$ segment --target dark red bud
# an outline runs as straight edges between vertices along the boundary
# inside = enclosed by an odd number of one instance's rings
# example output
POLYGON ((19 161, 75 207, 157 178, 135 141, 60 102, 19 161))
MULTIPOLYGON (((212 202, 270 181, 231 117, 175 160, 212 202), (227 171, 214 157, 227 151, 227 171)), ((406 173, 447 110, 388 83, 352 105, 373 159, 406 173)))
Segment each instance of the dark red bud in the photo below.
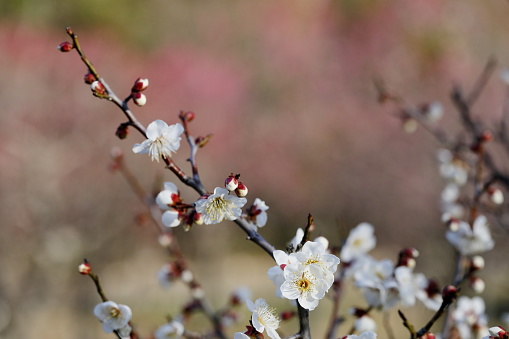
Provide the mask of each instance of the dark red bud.
POLYGON ((71 51, 74 47, 74 45, 70 42, 67 41, 60 43, 57 48, 59 50, 62 52, 67 52, 71 51))

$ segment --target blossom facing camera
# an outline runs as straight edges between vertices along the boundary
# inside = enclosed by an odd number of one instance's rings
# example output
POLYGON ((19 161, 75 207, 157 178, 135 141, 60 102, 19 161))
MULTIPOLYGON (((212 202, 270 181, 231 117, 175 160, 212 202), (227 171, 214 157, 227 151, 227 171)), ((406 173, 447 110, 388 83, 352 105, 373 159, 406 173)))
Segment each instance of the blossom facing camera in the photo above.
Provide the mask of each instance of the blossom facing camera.
POLYGON ((148 87, 149 83, 148 79, 138 78, 135 82, 131 90, 133 92, 139 92, 143 91, 148 87))
POLYGON ((142 93, 136 92, 132 94, 133 103, 134 102, 137 106, 141 107, 145 105, 147 101, 147 99, 145 95, 142 93))
POLYGON ((165 158, 170 157, 172 153, 176 152, 179 148, 181 139, 180 135, 184 132, 183 126, 179 123, 168 126, 163 120, 156 120, 148 125, 146 133, 148 138, 140 144, 135 144, 133 147, 133 153, 148 153, 151 157, 152 160, 156 160, 158 162, 161 157, 165 158))
POLYGON ((126 327, 131 319, 132 315, 132 311, 128 306, 116 303, 112 301, 107 301, 96 305, 94 309, 94 314, 102 324, 103 329, 106 333, 110 333, 116 330, 120 330, 126 327))
POLYGON ((247 200, 244 198, 240 198, 234 195, 229 194, 230 192, 226 189, 216 187, 213 194, 205 198, 202 198, 195 202, 196 211, 202 215, 203 222, 206 224, 217 224, 225 219, 234 220, 241 216, 242 212, 241 208, 246 204, 247 200))

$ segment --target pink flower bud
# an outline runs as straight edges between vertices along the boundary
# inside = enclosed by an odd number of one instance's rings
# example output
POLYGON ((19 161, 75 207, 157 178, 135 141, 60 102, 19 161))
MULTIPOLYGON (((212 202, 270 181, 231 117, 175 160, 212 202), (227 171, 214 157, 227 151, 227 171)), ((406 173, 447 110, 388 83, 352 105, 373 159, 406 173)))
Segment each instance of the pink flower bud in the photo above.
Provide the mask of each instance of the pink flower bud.
POLYGON ((184 113, 184 119, 189 122, 193 120, 194 120, 195 116, 195 113, 191 111, 189 111, 184 113))
POLYGON ((281 320, 288 320, 292 318, 296 315, 296 312, 290 311, 284 311, 286 312, 282 312, 280 315, 281 320))
POLYGON ((238 197, 244 197, 248 194, 248 190, 247 186, 243 184, 243 183, 239 181, 238 183, 238 187, 236 188, 235 192, 238 197))
POLYGON ((115 133, 115 134, 118 138, 122 140, 126 138, 128 136, 129 132, 129 126, 126 124, 120 124, 115 133))
POLYGON ((67 52, 71 51, 74 47, 75 46, 71 43, 67 41, 60 43, 56 48, 62 52, 67 52))
POLYGON ((83 275, 89 275, 91 271, 91 266, 86 259, 79 265, 78 269, 79 273, 83 275))
POLYGON ((239 185, 238 176, 233 175, 233 173, 228 177, 226 178, 225 183, 225 188, 229 191, 231 192, 236 190, 239 185))
POLYGON ((84 82, 87 84, 92 84, 95 80, 96 82, 96 80, 95 76, 91 73, 89 72, 84 75, 84 82))
POLYGON ((145 105, 147 100, 145 95, 141 93, 137 92, 133 92, 132 95, 133 101, 136 105, 141 107, 145 105))
POLYGON ((133 86, 131 91, 134 92, 140 92, 144 90, 148 87, 149 83, 148 79, 146 79, 138 78, 135 82, 133 86))
POLYGON ((442 292, 442 296, 444 300, 444 302, 446 301, 450 303, 452 303, 457 297, 459 292, 457 288, 455 286, 451 285, 447 285, 443 290, 442 292))
POLYGON ((432 333, 428 332, 426 333, 418 339, 434 339, 437 337, 432 333))
POLYGON ((96 80, 90 86, 91 89, 94 95, 104 95, 106 94, 106 90, 104 86, 101 82, 96 80))

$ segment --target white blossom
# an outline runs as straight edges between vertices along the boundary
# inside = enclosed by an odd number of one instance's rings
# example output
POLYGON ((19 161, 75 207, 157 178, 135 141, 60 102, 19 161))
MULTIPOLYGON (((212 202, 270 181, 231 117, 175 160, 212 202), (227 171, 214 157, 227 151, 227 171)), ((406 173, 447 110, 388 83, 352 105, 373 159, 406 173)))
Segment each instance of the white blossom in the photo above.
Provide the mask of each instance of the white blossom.
POLYGON ((127 326, 132 316, 132 312, 130 308, 126 305, 118 304, 112 301, 107 301, 96 305, 94 309, 94 314, 99 320, 102 324, 103 329, 106 333, 110 333, 116 330, 122 329, 127 326))
POLYGON ((181 338, 184 332, 184 326, 181 322, 174 320, 170 322, 159 327, 154 333, 154 335, 155 339, 176 339, 181 338))
POLYGON ((267 335, 273 339, 280 339, 280 337, 276 330, 279 326, 279 319, 275 312, 275 309, 270 307, 263 298, 259 298, 254 303, 250 300, 246 298, 246 304, 248 308, 252 313, 252 317, 251 319, 253 326, 257 331, 261 333, 266 331, 267 335))
POLYGON ((459 221, 459 228, 455 231, 447 231, 446 236, 447 240, 463 255, 472 255, 482 253, 490 250, 495 246, 488 226, 486 217, 482 215, 479 215, 474 222, 472 226, 463 221, 459 221))
POLYGON ((234 339, 249 339, 251 338, 244 333, 240 332, 236 332, 235 334, 234 332, 234 339))
POLYGON ((337 269, 340 259, 334 255, 326 253, 326 248, 324 248, 323 244, 319 242, 313 242, 309 241, 304 244, 301 251, 294 253, 290 254, 290 257, 295 257, 303 266, 310 265, 315 265, 321 269, 323 274, 323 278, 327 283, 329 289, 334 281, 334 273, 337 269))
POLYGON ((196 211, 202 215, 203 221, 206 224, 217 224, 225 219, 234 220, 241 216, 242 212, 241 208, 244 206, 247 201, 246 198, 240 198, 234 195, 229 194, 229 190, 218 187, 216 187, 213 194, 205 198, 200 199, 195 202, 196 211))
POLYGON ((323 298, 328 289, 328 284, 324 277, 323 271, 316 265, 287 265, 284 269, 284 276, 285 280, 280 288, 283 296, 288 299, 292 300, 297 299, 301 306, 306 309, 313 310, 318 304, 319 300, 323 298))
POLYGON ((376 243, 376 239, 374 235, 374 228, 371 224, 367 223, 362 223, 351 230, 347 239, 341 250, 340 255, 341 260, 345 262, 350 262, 360 256, 368 252, 375 247, 376 243))
POLYGON ((462 339, 476 339, 488 334, 487 321, 487 317, 485 313, 485 305, 484 300, 480 297, 476 297, 470 298, 462 295, 457 301, 456 308, 452 314, 453 319, 462 339))
POLYGON ((178 188, 174 183, 170 182, 164 182, 164 190, 159 193, 156 197, 155 201, 161 209, 165 210, 174 205, 180 200, 180 194, 178 188))
POLYGON ((269 209, 269 205, 268 207, 265 202, 258 198, 256 198, 249 212, 250 216, 249 221, 250 224, 256 227, 261 227, 265 226, 268 218, 266 211, 269 209))
POLYGON ((359 335, 349 335, 342 338, 340 339, 375 339, 377 338, 377 334, 373 332, 364 332, 359 335))
POLYGON ((158 162, 161 157, 171 157, 171 154, 179 150, 181 137, 180 136, 184 131, 183 126, 179 123, 168 126, 163 120, 156 120, 149 124, 146 131, 147 139, 140 144, 135 144, 133 147, 133 153, 147 153, 151 156, 152 160, 156 160, 158 162))

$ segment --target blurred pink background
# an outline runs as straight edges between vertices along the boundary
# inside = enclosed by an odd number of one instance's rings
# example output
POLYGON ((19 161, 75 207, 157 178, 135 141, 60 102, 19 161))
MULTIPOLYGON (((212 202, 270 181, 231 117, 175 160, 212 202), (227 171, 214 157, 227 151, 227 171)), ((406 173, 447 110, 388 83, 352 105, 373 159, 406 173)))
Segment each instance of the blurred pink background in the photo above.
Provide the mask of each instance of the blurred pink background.
MULTIPOLYGON (((132 145, 143 140, 134 130, 126 141, 118 140, 113 133, 124 118, 116 106, 93 97, 82 79, 86 69, 75 53, 63 54, 54 48, 67 38, 64 28, 69 24, 79 36, 83 48, 100 73, 120 96, 126 96, 137 76, 150 79, 147 106, 132 109, 145 125, 158 118, 174 124, 180 110, 193 110, 197 115, 191 126, 194 136, 214 133, 213 139, 198 155, 201 176, 208 190, 220 185, 230 172, 239 173, 250 189, 249 200, 259 197, 270 205, 268 225, 259 232, 281 249, 300 226, 305 226, 308 212, 314 215, 318 234, 326 235, 333 244, 340 244, 350 229, 364 220, 375 225, 378 244, 374 257, 395 259, 401 247, 415 246, 421 253, 416 270, 439 279, 443 285, 450 280, 453 251, 444 239, 438 201, 443 184, 434 158, 438 143, 422 129, 411 135, 404 133, 391 107, 378 105, 372 79, 380 77, 412 103, 440 100, 445 107, 444 127, 456 132, 459 128, 457 116, 448 98, 452 85, 459 84, 469 90, 490 56, 498 59, 499 67, 473 111, 489 124, 500 117, 505 88, 497 73, 509 64, 507 1, 442 0, 242 1, 238 2, 134 1, 18 2, 10 0, 0 5, 0 71, 3 77, 0 87, 0 167, 0 223, 3 229, 0 243, 0 339, 39 336, 51 338, 109 338, 91 312, 98 299, 91 282, 77 273, 77 266, 85 256, 101 276, 108 298, 131 306, 139 332, 147 338, 171 314, 177 314, 185 290, 181 285, 169 290, 160 289, 155 275, 166 259, 152 228, 138 226, 133 218, 144 209, 120 175, 108 171, 110 148, 119 146, 125 153, 127 162, 149 191, 159 175, 166 181, 175 181, 172 175, 146 156, 132 154, 132 145)), ((223 305, 225 295, 238 284, 254 289, 253 298, 275 299, 272 283, 265 276, 273 261, 246 240, 231 222, 194 228, 190 232, 176 231, 198 277, 217 308, 223 305)), ((507 232, 493 226, 496 248, 486 256, 488 264, 484 277, 490 290, 484 293, 490 318, 495 322, 501 311, 509 311, 506 250, 507 232)), ((326 300, 312 315, 312 322, 325 317, 330 304, 326 300)), ((432 315, 422 307, 412 313, 418 325, 432 315)), ((187 170, 187 149, 184 143, 175 159, 187 170)), ((198 197, 182 186, 183 195, 191 202, 198 197)), ((363 306, 363 300, 353 298, 343 306, 363 306)), ((323 337, 324 329, 319 326, 311 327, 316 338, 323 337)), ((394 330, 406 333, 393 313, 394 330)), ((244 329, 244 321, 231 327, 231 333, 244 329)), ((291 335, 292 325, 283 330, 291 335)))

